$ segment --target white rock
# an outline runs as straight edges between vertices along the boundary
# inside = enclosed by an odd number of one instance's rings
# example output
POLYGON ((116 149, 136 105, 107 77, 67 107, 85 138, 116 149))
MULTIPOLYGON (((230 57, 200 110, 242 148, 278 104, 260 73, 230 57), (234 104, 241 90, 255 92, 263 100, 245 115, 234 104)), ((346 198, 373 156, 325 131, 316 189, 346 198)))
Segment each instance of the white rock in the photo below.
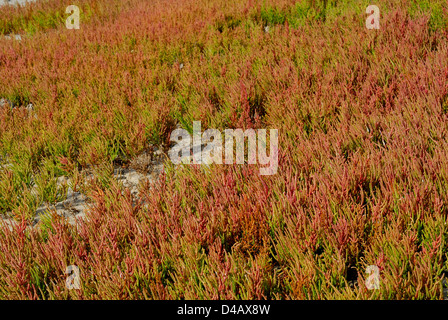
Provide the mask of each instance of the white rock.
POLYGON ((0 98, 0 107, 4 107, 8 105, 11 108, 15 107, 14 106, 12 102, 8 99, 2 98, 0 98))
POLYGON ((32 2, 36 2, 36 0, 0 0, 0 6, 5 5, 25 5, 27 3, 32 2))

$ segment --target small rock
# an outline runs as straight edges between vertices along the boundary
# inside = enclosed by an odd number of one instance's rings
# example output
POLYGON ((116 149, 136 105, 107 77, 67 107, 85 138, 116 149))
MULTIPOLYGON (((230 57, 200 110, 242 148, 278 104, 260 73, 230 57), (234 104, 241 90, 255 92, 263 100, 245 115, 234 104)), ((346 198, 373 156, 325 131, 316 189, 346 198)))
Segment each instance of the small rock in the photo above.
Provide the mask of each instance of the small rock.
POLYGON ((8 99, 2 98, 0 98, 0 107, 4 107, 8 106, 12 109, 14 106, 12 102, 8 99))
POLYGON ((5 35, 5 38, 9 40, 13 38, 13 36, 15 40, 20 41, 22 40, 22 38, 20 34, 15 34, 17 35, 5 35))
POLYGON ((155 157, 156 156, 160 156, 163 155, 163 151, 158 149, 158 150, 154 152, 155 157))
POLYGON ((14 228, 18 223, 18 222, 11 218, 7 218, 9 219, 1 219, 0 222, 0 227, 2 227, 4 225, 8 227, 11 232, 14 228))

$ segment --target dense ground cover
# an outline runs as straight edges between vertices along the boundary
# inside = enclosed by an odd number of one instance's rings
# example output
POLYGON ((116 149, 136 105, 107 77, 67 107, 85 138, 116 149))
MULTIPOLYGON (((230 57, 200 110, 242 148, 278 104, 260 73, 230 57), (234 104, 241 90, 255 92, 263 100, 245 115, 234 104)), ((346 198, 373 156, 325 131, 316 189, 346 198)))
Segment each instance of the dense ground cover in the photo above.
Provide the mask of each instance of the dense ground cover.
POLYGON ((447 262, 448 164, 448 6, 446 0, 379 0, 375 3, 381 10, 380 30, 368 30, 365 26, 367 1, 219 0, 146 1, 128 0, 79 0, 82 28, 73 31, 65 28, 67 1, 51 0, 16 8, 0 7, 0 34, 24 33, 23 41, 0 39, 0 95, 20 108, 0 108, 0 210, 20 222, 12 231, 5 227, 0 230, 0 298, 81 299, 225 299, 441 299, 447 262), (137 198, 112 178, 114 165, 127 165, 137 156, 154 146, 169 147, 170 133, 179 125, 191 131, 192 121, 202 121, 202 128, 274 128, 279 130, 279 167, 276 175, 260 177, 257 165, 212 165, 207 171, 198 166, 172 166, 168 160, 157 184, 143 184, 137 198), (54 216, 35 228, 26 228, 41 201, 53 202, 65 197, 66 187, 57 185, 56 178, 67 175, 91 200, 93 205, 77 228, 54 216), (68 290, 65 285, 67 265, 78 265, 81 273, 81 290, 68 290), (368 265, 377 265, 380 271, 380 290, 368 290, 364 283, 368 265), (97 179, 85 184, 80 176, 92 171, 97 179), (35 118, 21 107, 33 103, 35 118))

